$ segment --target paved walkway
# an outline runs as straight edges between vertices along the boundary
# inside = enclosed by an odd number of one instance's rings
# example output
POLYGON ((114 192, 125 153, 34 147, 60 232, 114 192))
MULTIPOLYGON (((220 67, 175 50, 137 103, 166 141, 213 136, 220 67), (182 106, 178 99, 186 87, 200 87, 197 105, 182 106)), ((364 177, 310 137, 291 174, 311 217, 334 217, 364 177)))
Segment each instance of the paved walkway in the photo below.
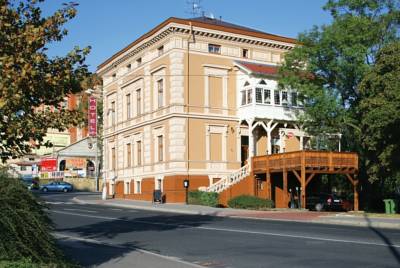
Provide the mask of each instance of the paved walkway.
POLYGON ((109 199, 102 201, 100 194, 79 194, 72 199, 76 202, 83 204, 97 204, 120 207, 155 211, 177 213, 196 215, 205 215, 225 217, 246 218, 250 218, 264 220, 270 220, 291 221, 306 222, 360 226, 379 228, 391 228, 400 229, 400 217, 372 217, 367 214, 361 214, 333 212, 316 212, 304 210, 283 209, 268 211, 260 211, 225 208, 215 208, 203 206, 171 203, 163 204, 156 204, 146 201, 129 200, 119 199, 109 199))

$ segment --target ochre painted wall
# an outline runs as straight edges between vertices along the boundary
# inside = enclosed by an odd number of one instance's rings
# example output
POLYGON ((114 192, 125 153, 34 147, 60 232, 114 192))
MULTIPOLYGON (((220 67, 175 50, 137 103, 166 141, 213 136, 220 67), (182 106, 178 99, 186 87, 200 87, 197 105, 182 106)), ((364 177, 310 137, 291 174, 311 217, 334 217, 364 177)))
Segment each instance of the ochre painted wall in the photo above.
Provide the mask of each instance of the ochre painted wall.
MULTIPOLYGON (((165 195, 165 201, 169 203, 181 203, 185 202, 186 192, 183 186, 183 181, 188 177, 184 175, 178 175, 176 176, 170 176, 164 177, 163 184, 163 192, 165 195)), ((209 180, 208 176, 197 175, 199 176, 191 175, 193 176, 189 176, 189 191, 196 190, 202 186, 209 186, 209 180)))
POLYGON ((220 193, 219 197, 219 201, 221 205, 226 206, 228 205, 228 202, 231 198, 242 195, 252 195, 252 197, 255 193, 255 180, 251 175, 249 176, 220 193))

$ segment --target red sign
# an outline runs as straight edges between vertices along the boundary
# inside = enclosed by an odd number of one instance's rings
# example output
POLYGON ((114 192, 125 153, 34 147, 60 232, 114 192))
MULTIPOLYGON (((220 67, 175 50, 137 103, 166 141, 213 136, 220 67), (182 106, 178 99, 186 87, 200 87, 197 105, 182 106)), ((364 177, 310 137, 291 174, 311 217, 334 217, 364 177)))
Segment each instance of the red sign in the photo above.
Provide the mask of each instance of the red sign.
POLYGON ((43 158, 45 159, 41 159, 40 163, 41 171, 46 171, 44 172, 53 171, 57 171, 57 159, 55 158, 43 158))
POLYGON ((91 96, 89 98, 88 121, 89 135, 90 136, 94 137, 97 136, 97 102, 95 97, 91 96))

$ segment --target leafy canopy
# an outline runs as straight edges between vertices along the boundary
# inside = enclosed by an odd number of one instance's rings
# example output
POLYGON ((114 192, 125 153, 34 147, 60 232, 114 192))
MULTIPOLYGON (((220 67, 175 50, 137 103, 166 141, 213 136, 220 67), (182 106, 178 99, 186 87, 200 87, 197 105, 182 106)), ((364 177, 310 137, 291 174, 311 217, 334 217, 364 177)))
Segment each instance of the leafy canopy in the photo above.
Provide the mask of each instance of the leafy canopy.
POLYGON ((30 152, 32 141, 36 145, 43 145, 43 139, 49 127, 62 131, 73 125, 77 125, 82 119, 81 114, 77 111, 61 105, 67 95, 82 91, 81 83, 89 74, 87 67, 84 63, 85 57, 89 52, 89 47, 82 49, 75 47, 68 55, 51 58, 47 56, 46 52, 48 44, 61 41, 68 32, 62 26, 76 16, 75 3, 66 4, 49 17, 43 17, 38 3, 44 0, 0 0, 0 136, 0 157, 4 160, 17 157, 30 152))
POLYGON ((387 189, 392 189, 400 186, 400 141, 399 143, 400 132, 400 40, 383 48, 377 55, 376 64, 363 80, 360 85, 360 93, 361 99, 359 107, 361 118, 360 124, 361 130, 361 142, 367 156, 367 171, 371 181, 376 181, 382 178, 390 178, 384 182, 387 189))

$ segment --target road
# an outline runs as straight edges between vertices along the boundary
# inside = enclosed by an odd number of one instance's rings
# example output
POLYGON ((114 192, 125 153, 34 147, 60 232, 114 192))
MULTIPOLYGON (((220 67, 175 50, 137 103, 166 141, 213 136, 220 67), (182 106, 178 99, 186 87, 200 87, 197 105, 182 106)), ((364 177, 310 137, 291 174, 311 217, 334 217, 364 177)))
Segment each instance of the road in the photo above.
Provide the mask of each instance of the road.
POLYGON ((155 212, 133 209, 109 207, 100 205, 84 205, 71 202, 72 197, 78 193, 67 194, 43 194, 42 197, 49 203, 51 217, 55 224, 55 233, 66 255, 86 267, 183 267, 336 267, 400 267, 400 230, 383 229, 307 223, 240 219, 155 212))

